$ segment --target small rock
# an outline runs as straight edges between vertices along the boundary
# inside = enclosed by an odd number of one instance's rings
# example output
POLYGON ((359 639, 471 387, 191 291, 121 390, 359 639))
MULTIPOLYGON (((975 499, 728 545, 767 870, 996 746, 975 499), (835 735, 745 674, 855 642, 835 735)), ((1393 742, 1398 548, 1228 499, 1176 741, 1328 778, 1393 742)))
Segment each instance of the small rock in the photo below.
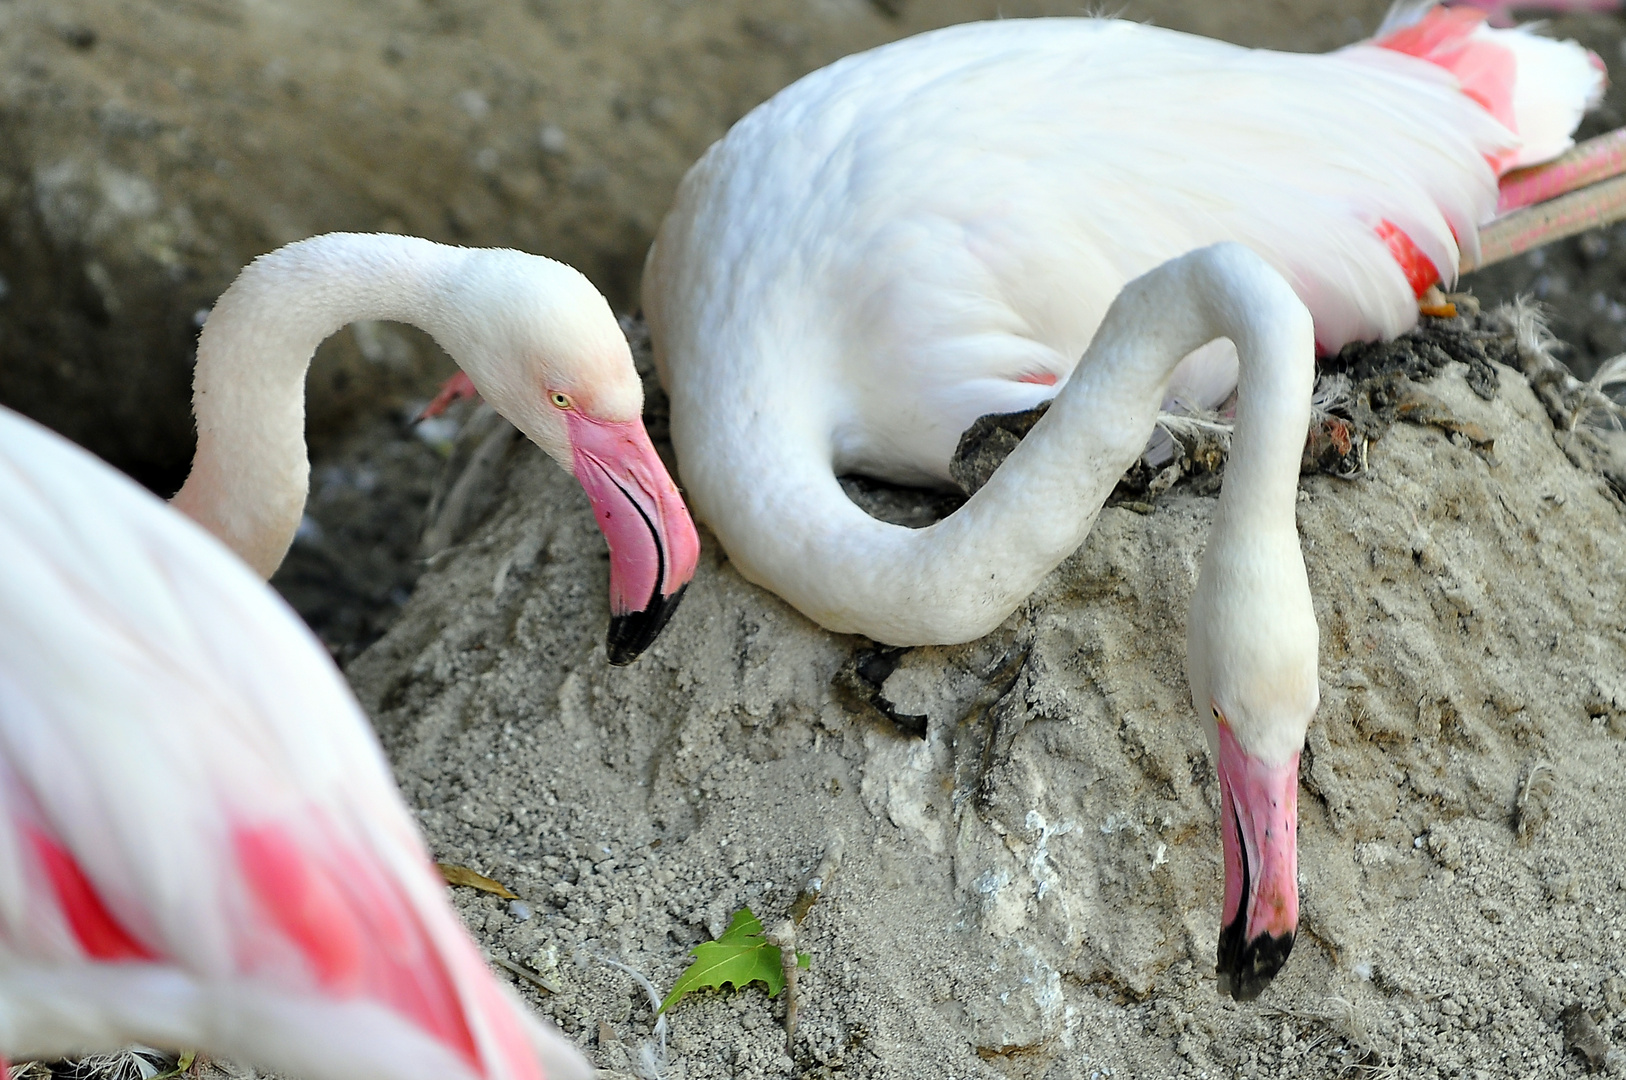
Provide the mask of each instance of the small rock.
POLYGON ((1580 896, 1580 880, 1574 872, 1560 872, 1545 880, 1545 889, 1550 899, 1556 903, 1574 903, 1580 896))
POLYGON ((87 51, 94 47, 99 38, 97 31, 91 27, 79 24, 65 24, 57 27, 57 33, 61 40, 76 49, 83 51, 87 51))
POLYGON ((567 136, 565 130, 556 124, 548 123, 541 126, 538 132, 538 142, 541 149, 547 154, 556 155, 564 153, 567 146, 567 136))
POLYGON ((1560 1015, 1566 1049, 1581 1056, 1590 1072, 1597 1072, 1604 1066, 1610 1052, 1610 1047, 1591 1017, 1579 1003, 1572 1003, 1564 1009, 1560 1015))
POLYGON ((483 121, 490 115, 491 107, 487 98, 480 91, 471 88, 461 91, 456 95, 455 100, 459 108, 475 121, 483 121))
POLYGON ((1614 975, 1603 983, 1603 990, 1605 1007, 1609 1010, 1611 1014, 1618 1015, 1626 1011, 1626 979, 1614 975))
POLYGON ((1430 853, 1443 868, 1454 871, 1463 867, 1463 856, 1461 845, 1446 826, 1436 824, 1429 829, 1425 839, 1430 853))

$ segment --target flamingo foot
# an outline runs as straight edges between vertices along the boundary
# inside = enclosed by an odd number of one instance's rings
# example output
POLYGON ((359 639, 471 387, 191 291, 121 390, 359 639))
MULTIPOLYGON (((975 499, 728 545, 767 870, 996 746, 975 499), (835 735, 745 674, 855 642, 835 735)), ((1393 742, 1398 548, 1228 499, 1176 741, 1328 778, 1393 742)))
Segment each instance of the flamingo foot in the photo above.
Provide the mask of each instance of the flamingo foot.
POLYGON ((479 396, 478 391, 466 373, 459 371, 445 383, 437 394, 414 419, 414 423, 439 416, 456 401, 479 396))
POLYGON ((1423 315, 1438 318, 1454 318, 1458 313, 1456 304, 1448 299, 1437 283, 1430 286, 1418 299, 1419 312, 1423 315))
POLYGON ((1500 262, 1561 239, 1626 219, 1626 128, 1621 128, 1581 144, 1549 163, 1509 173, 1502 182, 1499 206, 1505 212, 1479 229, 1479 257, 1474 261, 1464 256, 1457 271, 1466 273, 1500 262))

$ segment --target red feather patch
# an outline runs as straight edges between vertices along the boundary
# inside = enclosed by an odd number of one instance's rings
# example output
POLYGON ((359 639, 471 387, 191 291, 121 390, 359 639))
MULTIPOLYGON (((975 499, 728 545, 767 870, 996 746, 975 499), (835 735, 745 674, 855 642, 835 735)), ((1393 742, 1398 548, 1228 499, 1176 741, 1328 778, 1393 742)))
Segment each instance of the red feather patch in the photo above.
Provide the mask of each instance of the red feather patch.
POLYGON ((1399 265, 1415 295, 1420 297, 1441 277, 1436 267, 1405 232, 1385 218, 1374 231, 1384 241, 1393 257, 1399 265))
POLYGON ((339 997, 364 997, 392 1009, 479 1068, 480 1059, 462 1001, 441 955, 404 896, 367 857, 332 844, 329 858, 319 858, 280 824, 264 824, 233 830, 237 857, 251 890, 274 924, 308 960, 322 989, 339 997))
POLYGON ((26 826, 25 831, 37 857, 50 880, 64 915, 72 931, 87 954, 101 961, 155 960, 155 955, 134 938, 114 917, 81 868, 69 852, 39 830, 26 826))

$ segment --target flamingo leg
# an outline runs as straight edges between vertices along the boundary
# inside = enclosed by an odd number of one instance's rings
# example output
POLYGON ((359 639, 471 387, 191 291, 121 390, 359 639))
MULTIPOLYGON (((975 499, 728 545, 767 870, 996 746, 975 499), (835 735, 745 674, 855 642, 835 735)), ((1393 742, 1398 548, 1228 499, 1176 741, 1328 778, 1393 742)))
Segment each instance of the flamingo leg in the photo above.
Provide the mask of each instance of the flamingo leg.
POLYGON ((1549 243, 1626 218, 1626 175, 1616 177, 1548 201, 1524 208, 1495 219, 1480 230, 1480 255, 1477 261, 1464 260, 1458 271, 1464 273, 1502 261, 1549 243))
POLYGON ((1546 201, 1626 172, 1626 128, 1620 128, 1579 144, 1553 161, 1507 173, 1501 180, 1498 213, 1504 214, 1546 201))
POLYGON ((439 416, 456 401, 466 398, 478 397, 478 392, 467 374, 460 370, 445 382, 435 397, 415 418, 415 422, 439 416))

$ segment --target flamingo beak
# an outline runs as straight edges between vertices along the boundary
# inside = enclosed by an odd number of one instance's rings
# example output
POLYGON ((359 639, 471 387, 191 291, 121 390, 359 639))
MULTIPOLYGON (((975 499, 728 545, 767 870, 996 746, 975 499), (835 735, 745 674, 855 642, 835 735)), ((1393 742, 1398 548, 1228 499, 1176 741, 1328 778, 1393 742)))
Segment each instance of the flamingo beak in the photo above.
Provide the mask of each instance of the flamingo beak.
POLYGON ((675 485, 656 452, 640 419, 623 422, 598 421, 573 410, 567 414, 574 473, 592 504, 596 521, 610 548, 610 625, 607 642, 610 663, 621 666, 632 662, 653 642, 675 610, 698 564, 699 542, 693 522, 675 485))
POLYGON ((1286 962, 1294 942, 1298 917, 1296 833, 1299 752, 1294 752, 1286 762, 1273 766, 1243 751, 1227 723, 1218 724, 1219 746, 1217 769, 1221 792, 1221 821, 1225 879, 1222 924, 1218 949, 1217 973, 1220 992, 1242 1002, 1258 998, 1286 962))

